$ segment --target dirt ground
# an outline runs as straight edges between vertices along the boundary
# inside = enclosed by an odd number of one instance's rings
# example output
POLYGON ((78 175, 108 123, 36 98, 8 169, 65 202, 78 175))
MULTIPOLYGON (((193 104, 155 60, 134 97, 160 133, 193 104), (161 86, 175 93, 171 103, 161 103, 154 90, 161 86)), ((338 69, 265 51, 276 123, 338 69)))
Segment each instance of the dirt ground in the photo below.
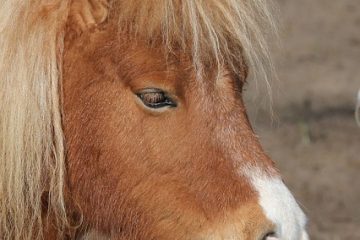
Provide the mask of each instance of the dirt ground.
POLYGON ((257 133, 260 137, 265 149, 274 160, 281 171, 285 181, 305 210, 309 218, 309 231, 312 240, 360 240, 360 128, 355 124, 354 113, 356 94, 360 86, 360 0, 277 0, 281 16, 279 20, 281 24, 280 31, 281 49, 276 49, 274 55, 280 82, 274 84, 274 101, 275 117, 269 118, 268 107, 261 106, 259 102, 266 100, 260 90, 254 91, 253 85, 248 88, 248 108, 257 133))

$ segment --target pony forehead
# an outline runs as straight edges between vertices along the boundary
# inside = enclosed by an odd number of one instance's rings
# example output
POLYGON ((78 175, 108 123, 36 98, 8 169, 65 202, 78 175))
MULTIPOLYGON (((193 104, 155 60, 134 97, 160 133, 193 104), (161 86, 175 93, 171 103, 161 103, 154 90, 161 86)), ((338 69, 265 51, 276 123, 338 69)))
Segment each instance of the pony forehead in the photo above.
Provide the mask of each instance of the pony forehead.
POLYGON ((266 81, 271 73, 272 66, 267 45, 267 35, 274 32, 274 21, 271 15, 271 1, 255 0, 200 0, 196 1, 166 0, 136 0, 132 1, 122 0, 112 1, 111 7, 113 12, 112 14, 118 23, 119 28, 129 33, 136 38, 140 38, 152 44, 160 42, 166 51, 171 52, 179 49, 189 55, 198 74, 201 75, 205 66, 215 66, 219 69, 225 65, 236 73, 240 73, 245 65, 249 66, 254 75, 260 75, 266 81))

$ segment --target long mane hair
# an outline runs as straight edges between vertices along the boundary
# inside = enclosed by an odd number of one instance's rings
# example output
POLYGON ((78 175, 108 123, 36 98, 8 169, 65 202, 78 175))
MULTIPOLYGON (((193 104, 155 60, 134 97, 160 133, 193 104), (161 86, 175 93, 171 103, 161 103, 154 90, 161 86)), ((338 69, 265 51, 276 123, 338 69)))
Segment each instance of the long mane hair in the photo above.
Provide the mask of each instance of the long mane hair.
MULTIPOLYGON (((0 239, 42 239, 46 214, 52 214, 60 234, 68 226, 65 202, 65 151, 62 127, 61 94, 61 65, 65 27, 71 6, 71 0, 5 0, 0 10, 0 186, 0 239)), ((229 66, 236 74, 243 58, 252 71, 253 76, 267 80, 272 68, 266 39, 266 35, 274 31, 274 23, 271 13, 269 0, 145 0, 118 0, 110 6, 119 11, 119 28, 125 28, 136 37, 142 37, 150 41, 160 38, 164 48, 170 51, 179 48, 191 57, 196 72, 201 75, 205 65, 211 64, 219 68, 224 65, 229 66)))

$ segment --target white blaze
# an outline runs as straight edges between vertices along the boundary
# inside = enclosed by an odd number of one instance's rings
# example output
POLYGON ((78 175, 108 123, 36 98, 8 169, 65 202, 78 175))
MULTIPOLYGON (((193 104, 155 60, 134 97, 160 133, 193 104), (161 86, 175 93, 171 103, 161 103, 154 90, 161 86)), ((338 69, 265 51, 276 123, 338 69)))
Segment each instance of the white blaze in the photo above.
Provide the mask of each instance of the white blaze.
POLYGON ((307 240, 309 239, 305 229, 306 225, 306 219, 305 215, 288 189, 279 177, 271 177, 256 171, 247 171, 246 175, 250 178, 251 182, 259 194, 259 203, 263 209, 266 216, 269 220, 273 222, 276 228, 276 237, 267 239, 296 240, 307 240))

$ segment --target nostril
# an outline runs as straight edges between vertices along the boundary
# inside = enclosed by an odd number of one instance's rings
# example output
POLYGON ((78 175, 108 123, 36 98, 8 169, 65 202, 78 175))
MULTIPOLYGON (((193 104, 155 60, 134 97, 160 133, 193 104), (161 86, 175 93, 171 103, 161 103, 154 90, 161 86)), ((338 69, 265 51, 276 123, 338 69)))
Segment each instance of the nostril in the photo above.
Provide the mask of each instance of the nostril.
POLYGON ((260 240, 279 240, 279 238, 277 238, 275 232, 271 231, 273 232, 269 232, 260 240))

